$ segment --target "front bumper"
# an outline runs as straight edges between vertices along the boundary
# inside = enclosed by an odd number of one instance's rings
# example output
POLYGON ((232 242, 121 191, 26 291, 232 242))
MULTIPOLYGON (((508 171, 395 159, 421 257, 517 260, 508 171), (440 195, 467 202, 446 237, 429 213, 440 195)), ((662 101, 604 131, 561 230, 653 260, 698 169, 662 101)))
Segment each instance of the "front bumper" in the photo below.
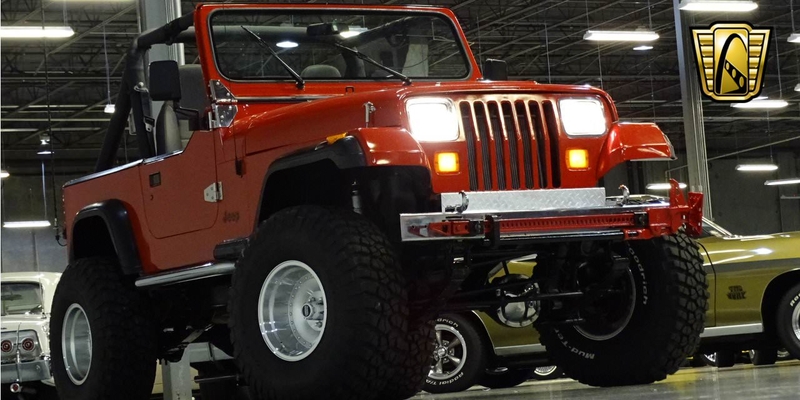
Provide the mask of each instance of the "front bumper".
POLYGON ((635 205, 609 203, 605 197, 605 191, 599 188, 581 189, 557 189, 533 191, 485 192, 473 194, 479 201, 476 211, 471 211, 471 194, 443 194, 443 213, 400 214, 401 240, 407 242, 439 240, 487 240, 495 243, 524 240, 551 241, 598 239, 650 239, 658 236, 676 234, 683 226, 689 235, 696 236, 701 232, 702 204, 703 194, 690 192, 687 201, 675 180, 671 180, 670 203, 635 205), (453 201, 455 195, 460 196, 460 204, 446 204, 453 201), (490 205, 495 205, 496 209, 485 209, 490 205))
POLYGON ((48 361, 42 359, 32 361, 2 364, 0 372, 2 384, 7 384, 17 382, 21 383, 26 382, 32 382, 46 380, 52 377, 48 361))

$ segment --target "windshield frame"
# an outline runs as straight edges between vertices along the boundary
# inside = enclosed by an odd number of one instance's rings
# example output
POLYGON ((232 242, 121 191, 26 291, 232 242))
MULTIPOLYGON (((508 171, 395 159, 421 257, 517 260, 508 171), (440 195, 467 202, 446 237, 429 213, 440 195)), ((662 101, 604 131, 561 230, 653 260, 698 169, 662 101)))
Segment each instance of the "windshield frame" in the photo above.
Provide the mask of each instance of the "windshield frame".
MULTIPOLYGON (((363 14, 428 14, 444 20, 449 26, 467 70, 463 76, 446 78, 440 77, 410 77, 416 82, 456 82, 472 80, 475 78, 474 61, 469 46, 461 32, 456 19, 448 14, 436 9, 425 10, 410 8, 406 9, 398 7, 387 8, 354 6, 350 7, 339 7, 220 7, 209 12, 206 20, 210 51, 214 68, 221 78, 233 83, 254 84, 261 84, 265 83, 278 84, 295 83, 294 79, 290 77, 279 79, 244 79, 232 78, 223 73, 219 65, 214 38, 212 20, 217 13, 226 12, 257 12, 279 14, 304 13, 332 14, 349 12, 363 14)), ((306 79, 306 84, 321 83, 338 83, 350 85, 357 84, 398 83, 402 85, 402 81, 394 79, 380 78, 347 79, 340 78, 338 79, 306 79)))
POLYGON ((703 218, 703 224, 707 225, 723 235, 721 237, 713 234, 709 229, 710 236, 718 237, 719 238, 734 237, 736 236, 726 229, 722 227, 718 224, 706 218, 703 218))

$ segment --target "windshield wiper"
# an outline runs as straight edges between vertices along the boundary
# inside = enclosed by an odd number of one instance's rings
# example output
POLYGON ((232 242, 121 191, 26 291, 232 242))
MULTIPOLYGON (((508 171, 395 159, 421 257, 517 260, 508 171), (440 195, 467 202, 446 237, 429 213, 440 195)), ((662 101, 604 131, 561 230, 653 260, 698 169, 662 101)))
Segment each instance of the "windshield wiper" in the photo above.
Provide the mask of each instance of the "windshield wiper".
POLYGON ((353 48, 342 45, 338 43, 333 43, 336 47, 342 50, 346 51, 360 59, 369 63, 387 72, 391 75, 403 81, 405 85, 411 85, 412 83, 411 79, 407 76, 391 68, 384 65, 368 56, 353 48))
POLYGON ((297 89, 303 89, 305 84, 304 79, 292 68, 262 39, 259 35, 244 26, 239 26, 249 34, 263 47, 269 51, 272 55, 284 68, 293 78, 296 82, 297 89))

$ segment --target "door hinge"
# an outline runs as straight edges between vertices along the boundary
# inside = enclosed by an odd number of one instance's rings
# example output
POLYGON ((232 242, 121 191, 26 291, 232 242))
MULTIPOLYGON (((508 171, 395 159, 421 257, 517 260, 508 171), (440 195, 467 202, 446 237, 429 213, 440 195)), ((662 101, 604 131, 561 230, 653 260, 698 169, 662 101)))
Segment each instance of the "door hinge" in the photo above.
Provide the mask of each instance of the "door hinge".
POLYGON ((206 202, 210 202, 212 203, 221 201, 223 198, 223 191, 222 182, 215 182, 210 185, 204 189, 204 198, 206 202))

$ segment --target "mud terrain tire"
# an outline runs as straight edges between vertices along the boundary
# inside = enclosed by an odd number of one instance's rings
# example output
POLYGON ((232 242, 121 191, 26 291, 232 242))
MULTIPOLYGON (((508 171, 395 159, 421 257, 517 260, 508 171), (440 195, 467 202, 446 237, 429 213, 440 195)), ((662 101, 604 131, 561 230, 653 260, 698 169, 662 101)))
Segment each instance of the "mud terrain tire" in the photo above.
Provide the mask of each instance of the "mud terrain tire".
POLYGON ((643 384, 661 380, 677 371, 680 366, 696 349, 704 324, 708 296, 706 278, 697 244, 687 236, 681 234, 643 241, 630 241, 622 244, 629 259, 635 291, 635 303, 628 320, 611 336, 587 335, 577 326, 537 326, 541 335, 540 339, 554 363, 562 367, 566 375, 585 384, 602 387, 643 384))
MULTIPOLYGON (((279 211, 262 224, 253 236, 243 256, 237 263, 233 277, 229 304, 231 339, 237 366, 259 399, 306 399, 317 398, 340 399, 349 398, 374 399, 386 386, 403 350, 408 333, 408 308, 405 282, 391 244, 375 225, 358 214, 314 206, 298 206, 279 211), (287 286, 296 288, 305 284, 302 277, 296 281, 281 278, 275 286, 269 286, 275 276, 287 277, 291 275, 277 275, 287 264, 319 284, 321 295, 313 296, 315 315, 320 315, 321 320, 310 320, 304 304, 302 310, 303 321, 291 313, 292 306, 283 309, 276 296, 287 286), (302 345, 298 353, 285 345, 289 340, 273 341, 270 329, 262 330, 262 326, 277 326, 281 313, 288 313, 287 322, 291 327, 285 334, 298 335, 306 327, 301 324, 322 322, 320 334, 314 338, 314 342, 298 340, 302 345), (275 297, 274 305, 261 299, 275 297)), ((289 289, 291 294, 285 304, 291 304, 304 293, 314 291, 289 289)))
MULTIPOLYGON (((123 275, 117 263, 111 260, 98 258, 87 258, 75 261, 64 272, 54 294, 51 324, 51 336, 52 368, 59 395, 62 400, 104 400, 108 399, 135 400, 148 399, 152 390, 155 376, 157 353, 157 330, 150 319, 149 303, 144 295, 136 290, 132 279, 123 275), (83 381, 77 378, 84 375, 78 372, 68 373, 65 364, 65 351, 62 339, 65 318, 69 310, 73 316, 78 308, 74 305, 80 306, 88 323, 88 328, 91 333, 91 357, 83 381)), ((70 318, 70 321, 80 321, 80 318, 70 318)))

